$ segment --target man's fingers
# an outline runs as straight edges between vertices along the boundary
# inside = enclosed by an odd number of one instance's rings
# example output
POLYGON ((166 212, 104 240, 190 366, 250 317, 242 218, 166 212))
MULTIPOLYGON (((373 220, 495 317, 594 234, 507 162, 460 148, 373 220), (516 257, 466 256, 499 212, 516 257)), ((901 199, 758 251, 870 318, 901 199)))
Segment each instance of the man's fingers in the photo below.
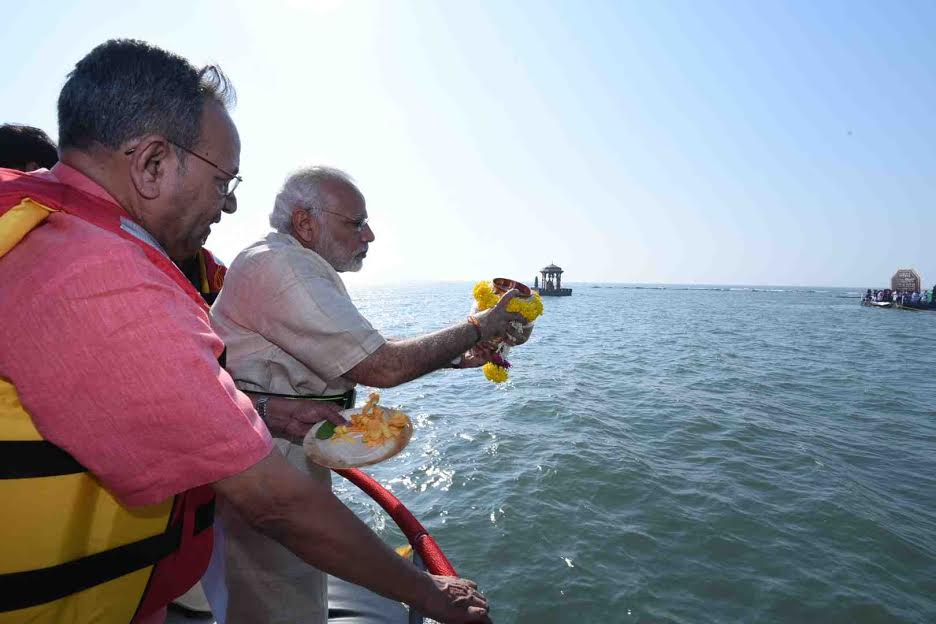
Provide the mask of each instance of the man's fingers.
POLYGON ((469 606, 469 612, 471 608, 486 609, 488 608, 488 601, 481 593, 476 590, 469 590, 468 600, 469 606))
POLYGON ((434 578, 441 582, 441 586, 444 587, 455 590, 456 592, 466 593, 468 588, 473 590, 477 590, 477 583, 469 579, 457 576, 443 575, 433 575, 434 578))
POLYGON ((309 423, 305 423, 294 420, 288 423, 286 427, 286 433, 295 438, 304 438, 313 425, 309 423))
POLYGON ((346 418, 341 415, 339 411, 334 411, 336 412, 330 413, 326 416, 328 421, 336 425, 346 425, 350 424, 346 418))
POLYGON ((516 289, 511 289, 502 296, 498 303, 496 307, 502 309, 509 303, 509 301, 516 297, 520 292, 516 289))
POLYGON ((475 607, 471 607, 468 609, 468 613, 476 618, 472 620, 472 623, 485 624, 491 624, 491 620, 488 614, 488 610, 485 608, 475 607))
POLYGON ((340 416, 340 409, 337 405, 330 403, 318 403, 316 404, 306 404, 302 406, 294 412, 293 418, 301 423, 312 424, 319 422, 323 420, 327 420, 337 425, 347 424, 346 420, 340 416))
POLYGON ((324 409, 320 409, 317 413, 315 422, 322 420, 326 420, 336 425, 346 425, 350 422, 340 414, 340 410, 336 405, 330 404, 321 406, 324 409))
POLYGON ((506 329, 506 333, 511 336, 519 338, 523 338, 525 331, 522 324, 515 322, 511 321, 508 325, 506 329))
POLYGON ((516 289, 512 289, 504 294, 499 301, 496 307, 497 310, 505 312, 505 319, 512 322, 515 321, 524 324, 527 322, 524 316, 517 312, 506 312, 506 308, 510 301, 519 295, 519 291, 516 289))
POLYGON ((430 575, 437 588, 445 594, 445 605, 443 609, 444 614, 442 618, 435 618, 440 621, 459 622, 465 624, 490 624, 488 599, 478 590, 476 583, 468 579, 452 576, 440 576, 430 575))
POLYGON ((493 357, 495 350, 489 346, 484 344, 480 344, 475 347, 472 351, 474 355, 481 358, 490 360, 493 357))

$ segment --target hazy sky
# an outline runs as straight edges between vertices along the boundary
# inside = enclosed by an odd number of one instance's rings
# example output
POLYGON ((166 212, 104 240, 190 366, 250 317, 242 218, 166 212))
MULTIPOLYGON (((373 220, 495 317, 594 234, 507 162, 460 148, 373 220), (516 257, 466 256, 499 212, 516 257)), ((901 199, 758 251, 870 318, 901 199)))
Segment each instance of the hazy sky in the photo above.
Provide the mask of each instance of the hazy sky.
POLYGON ((365 195, 377 239, 355 283, 488 278, 500 275, 531 281, 537 269, 553 261, 565 268, 567 281, 883 286, 897 267, 914 266, 930 287, 936 280, 936 2, 669 2, 423 1, 335 2, 100 2, 96 1, 5 4, 0 32, 4 69, 0 87, 0 121, 30 123, 56 134, 55 100, 68 70, 92 47, 110 37, 139 37, 181 54, 198 64, 219 63, 234 81, 239 101, 232 114, 243 139, 238 211, 218 225, 207 245, 226 261, 265 232, 274 195, 289 171, 305 163, 341 167, 357 179, 365 195))

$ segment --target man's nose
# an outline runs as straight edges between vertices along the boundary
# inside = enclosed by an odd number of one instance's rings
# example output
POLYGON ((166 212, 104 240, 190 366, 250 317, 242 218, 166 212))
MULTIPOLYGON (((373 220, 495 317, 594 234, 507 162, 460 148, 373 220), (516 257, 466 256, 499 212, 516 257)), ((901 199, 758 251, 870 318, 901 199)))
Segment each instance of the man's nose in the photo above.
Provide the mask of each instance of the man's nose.
POLYGON ((237 208, 237 200, 236 195, 232 194, 224 198, 224 202, 222 208, 223 212, 228 214, 232 214, 236 212, 237 208))
POLYGON ((361 233, 363 241, 369 243, 375 241, 375 235, 371 226, 370 223, 367 223, 361 233))

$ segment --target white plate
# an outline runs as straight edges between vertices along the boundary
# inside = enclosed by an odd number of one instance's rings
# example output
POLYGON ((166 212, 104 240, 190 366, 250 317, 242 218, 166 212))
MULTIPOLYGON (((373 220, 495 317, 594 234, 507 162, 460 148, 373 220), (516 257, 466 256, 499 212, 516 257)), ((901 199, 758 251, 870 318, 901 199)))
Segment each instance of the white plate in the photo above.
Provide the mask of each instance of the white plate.
MULTIPOLYGON (((333 438, 322 440, 315 437, 318 430, 324 425, 325 421, 315 424, 308 432, 302 443, 306 454, 315 463, 330 468, 347 468, 367 466, 383 461, 399 453, 410 441, 413 431, 412 423, 407 416, 407 424, 398 437, 373 447, 363 443, 363 433, 350 432, 348 438, 337 440, 333 438)), ((361 413, 362 408, 341 410, 341 415, 350 421, 353 415, 361 413)), ((389 411, 379 406, 384 412, 389 411)))

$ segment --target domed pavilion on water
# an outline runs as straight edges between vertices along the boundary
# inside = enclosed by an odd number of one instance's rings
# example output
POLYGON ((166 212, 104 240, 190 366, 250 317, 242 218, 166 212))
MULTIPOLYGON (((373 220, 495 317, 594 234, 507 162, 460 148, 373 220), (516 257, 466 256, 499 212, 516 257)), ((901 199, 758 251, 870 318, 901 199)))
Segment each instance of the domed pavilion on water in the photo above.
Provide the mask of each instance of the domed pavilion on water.
POLYGON ((563 269, 554 264, 551 264, 540 270, 542 281, 537 277, 534 278, 534 290, 538 292, 541 296, 571 296, 573 290, 569 288, 562 288, 561 283, 563 269))

